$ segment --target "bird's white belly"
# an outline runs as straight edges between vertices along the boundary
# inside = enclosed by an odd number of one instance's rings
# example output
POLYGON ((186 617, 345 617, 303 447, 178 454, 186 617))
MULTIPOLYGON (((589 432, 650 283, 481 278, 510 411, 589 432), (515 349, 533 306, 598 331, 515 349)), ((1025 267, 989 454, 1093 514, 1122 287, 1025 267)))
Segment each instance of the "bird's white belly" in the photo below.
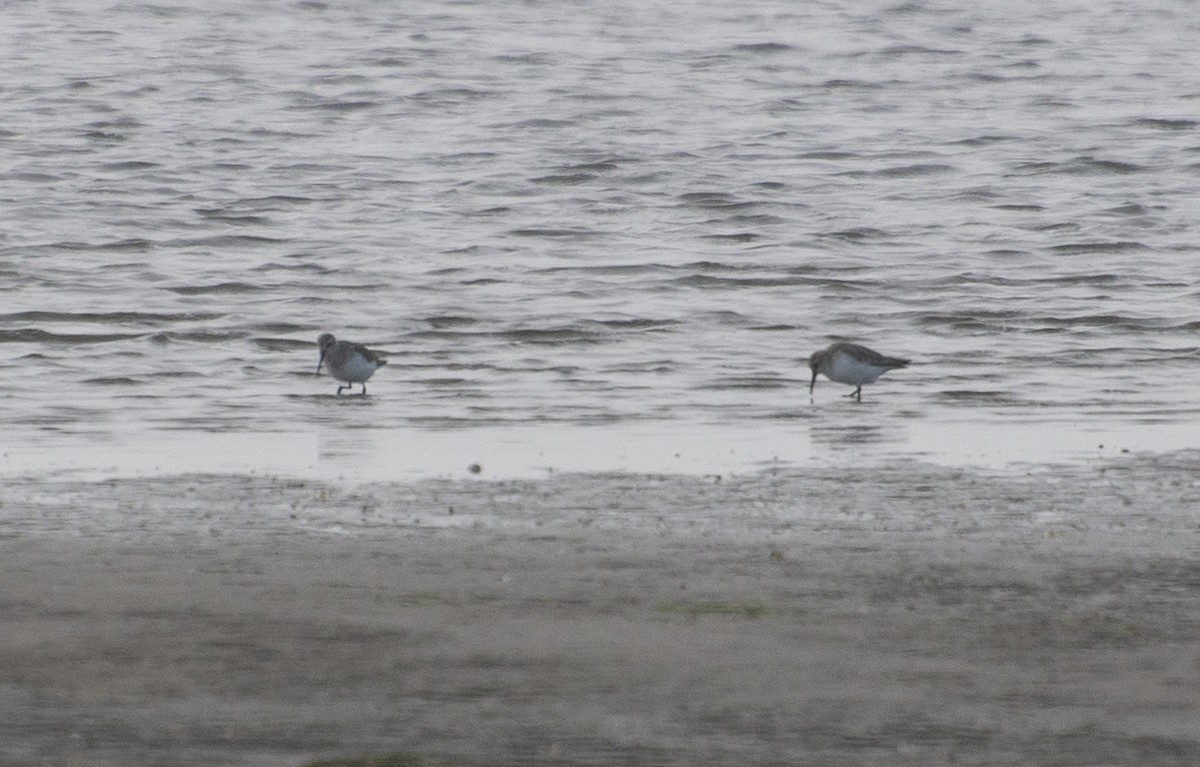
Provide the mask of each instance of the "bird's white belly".
POLYGON ((377 363, 360 355, 354 354, 342 364, 330 367, 331 371, 338 380, 353 383, 362 383, 368 380, 378 367, 377 363))
POLYGON ((846 354, 837 354, 832 361, 826 374, 829 379, 836 382, 857 386, 872 383, 878 379, 886 369, 859 361, 846 354))

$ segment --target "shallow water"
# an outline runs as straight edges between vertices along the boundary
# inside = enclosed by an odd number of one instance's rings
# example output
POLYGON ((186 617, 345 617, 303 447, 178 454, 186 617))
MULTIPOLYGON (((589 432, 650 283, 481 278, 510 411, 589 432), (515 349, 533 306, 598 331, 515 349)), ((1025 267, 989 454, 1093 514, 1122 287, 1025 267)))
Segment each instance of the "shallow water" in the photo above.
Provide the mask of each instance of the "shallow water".
POLYGON ((1076 460, 1095 450, 1194 447, 1200 290, 1194 201, 1200 188, 1200 126, 1193 49, 1200 21, 1189 4, 997 4, 963 9, 916 3, 804 4, 761 0, 744 4, 274 3, 4 5, 0 32, 4 167, 0 172, 0 390, 7 447, 3 471, 125 470, 201 456, 215 442, 223 467, 323 474, 374 466, 371 476, 502 466, 510 453, 561 468, 606 470, 627 454, 626 469, 671 470, 670 456, 694 448, 707 456, 694 470, 733 470, 776 459, 794 462, 908 456, 989 463, 1076 460), (838 337, 916 360, 868 388, 861 407, 842 398, 846 388, 822 380, 810 400, 802 358, 838 337), (316 336, 324 330, 369 344, 389 357, 364 402, 333 397, 335 382, 316 375, 316 336), (721 454, 754 448, 751 459, 722 462, 721 454))

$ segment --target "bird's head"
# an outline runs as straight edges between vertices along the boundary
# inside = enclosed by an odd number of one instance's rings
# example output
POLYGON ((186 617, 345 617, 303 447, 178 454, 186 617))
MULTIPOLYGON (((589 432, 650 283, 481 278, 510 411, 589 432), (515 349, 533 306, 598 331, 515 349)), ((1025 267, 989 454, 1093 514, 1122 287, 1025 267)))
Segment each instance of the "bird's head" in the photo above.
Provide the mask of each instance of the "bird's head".
POLYGON ((827 351, 823 350, 812 353, 808 359, 808 366, 812 373, 810 384, 810 394, 813 393, 819 370, 823 362, 827 355, 827 351))
POLYGON ((334 344, 335 340, 334 335, 327 333, 319 335, 317 342, 320 352, 317 370, 315 371, 319 374, 322 366, 324 358, 329 348, 334 344))

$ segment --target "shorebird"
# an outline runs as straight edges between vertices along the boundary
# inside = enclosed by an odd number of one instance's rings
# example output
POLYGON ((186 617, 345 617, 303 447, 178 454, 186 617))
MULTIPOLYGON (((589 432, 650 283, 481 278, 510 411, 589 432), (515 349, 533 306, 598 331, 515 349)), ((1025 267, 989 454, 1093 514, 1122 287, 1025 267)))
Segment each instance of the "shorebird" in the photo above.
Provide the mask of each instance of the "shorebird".
POLYGON ((320 356, 316 373, 320 373, 322 365, 326 363, 331 376, 340 382, 347 382, 339 386, 336 394, 340 395, 343 389, 351 389, 354 383, 362 383, 362 395, 366 395, 366 382, 378 368, 387 362, 362 345, 342 340, 336 340, 332 334, 324 333, 317 340, 320 351, 320 356))
POLYGON ((813 392, 818 374, 823 374, 832 381, 856 386, 856 390, 847 396, 855 397, 861 402, 861 389, 863 385, 875 382, 880 376, 889 370, 906 367, 911 360, 886 356, 860 345, 838 341, 825 349, 814 353, 809 357, 808 365, 812 371, 812 379, 810 385, 810 395, 813 392))

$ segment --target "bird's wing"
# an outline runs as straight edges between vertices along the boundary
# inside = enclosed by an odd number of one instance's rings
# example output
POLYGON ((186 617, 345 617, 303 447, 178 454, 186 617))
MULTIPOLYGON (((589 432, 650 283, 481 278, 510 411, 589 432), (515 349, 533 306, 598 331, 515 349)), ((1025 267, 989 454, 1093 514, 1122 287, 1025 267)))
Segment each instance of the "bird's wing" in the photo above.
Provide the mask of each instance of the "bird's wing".
POLYGON ((369 349, 365 346, 361 344, 353 344, 354 350, 361 354, 371 361, 379 363, 383 362, 382 358, 375 352, 369 349))

